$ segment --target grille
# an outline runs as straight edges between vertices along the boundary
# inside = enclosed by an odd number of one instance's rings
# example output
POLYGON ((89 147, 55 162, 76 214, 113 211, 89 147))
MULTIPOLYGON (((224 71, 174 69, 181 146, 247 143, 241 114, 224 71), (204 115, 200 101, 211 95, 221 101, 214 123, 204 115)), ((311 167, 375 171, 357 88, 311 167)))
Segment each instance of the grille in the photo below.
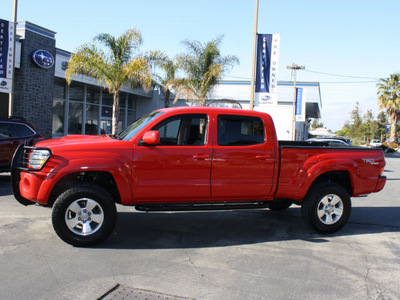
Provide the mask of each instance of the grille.
POLYGON ((22 154, 20 159, 19 160, 19 167, 22 169, 27 169, 28 167, 29 155, 31 151, 32 147, 29 147, 25 146, 22 154))
POLYGON ((118 284, 104 295, 97 299, 100 300, 195 300, 192 298, 188 298, 165 294, 160 293, 146 290, 138 289, 118 284))

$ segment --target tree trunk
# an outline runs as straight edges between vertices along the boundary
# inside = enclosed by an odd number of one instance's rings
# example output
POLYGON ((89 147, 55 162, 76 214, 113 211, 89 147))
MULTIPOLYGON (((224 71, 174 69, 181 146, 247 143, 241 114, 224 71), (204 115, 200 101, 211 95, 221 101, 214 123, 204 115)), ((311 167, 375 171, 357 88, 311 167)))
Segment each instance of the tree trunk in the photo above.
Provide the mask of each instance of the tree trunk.
POLYGON ((165 108, 168 108, 169 107, 169 103, 170 91, 168 88, 164 93, 164 104, 165 108))
POLYGON ((201 97, 200 100, 200 106, 206 106, 206 97, 201 97))
POLYGON ((392 118, 393 123, 392 121, 391 131, 390 142, 392 143, 396 143, 398 142, 397 137, 397 124, 399 117, 396 113, 392 118))
POLYGON ((115 91, 113 95, 113 104, 112 123, 112 135, 116 135, 118 132, 118 124, 120 107, 119 102, 119 91, 115 91))

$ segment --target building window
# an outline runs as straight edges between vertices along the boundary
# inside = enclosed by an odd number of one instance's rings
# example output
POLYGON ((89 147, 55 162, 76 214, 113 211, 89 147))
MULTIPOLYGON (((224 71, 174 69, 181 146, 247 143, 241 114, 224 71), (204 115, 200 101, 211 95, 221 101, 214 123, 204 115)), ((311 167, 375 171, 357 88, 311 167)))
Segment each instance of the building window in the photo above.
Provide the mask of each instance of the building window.
POLYGON ((99 104, 100 102, 100 95, 101 91, 99 87, 93 87, 89 86, 87 87, 86 98, 86 102, 88 103, 99 104))
POLYGON ((97 105, 89 104, 87 105, 86 106, 86 115, 85 130, 85 134, 94 135, 100 134, 99 129, 99 106, 97 105))
POLYGON ((81 134, 82 132, 83 116, 83 103, 77 102, 72 102, 72 100, 69 104, 69 108, 68 129, 68 134, 81 134))
POLYGON ((53 109, 52 130, 52 136, 53 138, 60 137, 64 136, 64 126, 65 106, 65 101, 63 100, 54 100, 53 103, 53 109))
MULTIPOLYGON (((55 138, 64 136, 66 134, 89 134, 93 135, 111 133, 112 117, 113 95, 108 92, 108 90, 97 86, 88 85, 78 82, 73 82, 68 86, 64 78, 55 78, 54 87, 52 136, 55 138)), ((120 98, 119 131, 121 131, 136 120, 136 102, 138 96, 129 94, 121 91, 120 98)))
POLYGON ((69 100, 78 101, 83 101, 84 97, 84 86, 82 83, 72 82, 69 88, 69 100))
POLYGON ((59 99, 65 99, 66 97, 66 81, 63 79, 59 78, 55 78, 54 87, 54 98, 59 99))

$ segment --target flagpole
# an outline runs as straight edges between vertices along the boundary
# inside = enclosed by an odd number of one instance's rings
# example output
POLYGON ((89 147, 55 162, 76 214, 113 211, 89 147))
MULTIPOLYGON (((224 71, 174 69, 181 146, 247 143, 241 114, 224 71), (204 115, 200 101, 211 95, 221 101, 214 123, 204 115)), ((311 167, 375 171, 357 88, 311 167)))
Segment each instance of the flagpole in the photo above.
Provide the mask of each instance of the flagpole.
POLYGON ((12 83, 11 92, 9 95, 9 99, 8 116, 11 117, 13 116, 14 99, 15 83, 15 66, 16 46, 16 37, 17 17, 17 12, 18 0, 14 0, 13 15, 14 30, 13 35, 13 57, 12 68, 13 72, 12 77, 12 83))
POLYGON ((253 53, 252 66, 251 85, 250 104, 250 110, 254 110, 254 101, 255 83, 254 85, 255 79, 255 71, 256 57, 257 37, 258 17, 258 8, 259 0, 255 0, 255 12, 254 23, 253 42, 253 53))
POLYGON ((294 72, 294 82, 293 87, 294 85, 293 94, 293 99, 292 118, 292 132, 291 137, 292 135, 292 140, 295 141, 296 139, 295 131, 296 123, 295 115, 296 111, 296 99, 297 95, 296 84, 296 71, 305 69, 305 66, 300 66, 293 63, 291 66, 287 66, 286 68, 288 69, 292 69, 294 72))

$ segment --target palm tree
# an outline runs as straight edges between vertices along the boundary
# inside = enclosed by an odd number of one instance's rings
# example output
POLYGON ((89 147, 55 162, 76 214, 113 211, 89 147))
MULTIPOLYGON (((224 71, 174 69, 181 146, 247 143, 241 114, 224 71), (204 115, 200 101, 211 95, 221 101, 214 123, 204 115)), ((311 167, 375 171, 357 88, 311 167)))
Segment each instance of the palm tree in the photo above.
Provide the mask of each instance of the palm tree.
POLYGON ((153 76, 155 79, 154 85, 159 86, 164 96, 164 105, 167 109, 170 105, 169 100, 171 94, 173 90, 175 90, 181 86, 184 82, 183 80, 177 77, 178 66, 175 59, 171 59, 163 53, 159 53, 158 57, 154 57, 150 58, 154 65, 156 67, 160 68, 163 76, 156 74, 153 76))
POLYGON ((392 124, 391 129, 390 142, 397 142, 397 124, 399 120, 400 116, 400 73, 394 73, 396 74, 391 74, 389 78, 385 78, 378 80, 381 81, 377 84, 378 90, 378 102, 380 110, 385 110, 390 123, 392 124))
POLYGON ((198 104, 202 106, 206 106, 206 99, 207 95, 222 77, 224 73, 240 62, 236 56, 221 56, 219 48, 222 38, 222 36, 207 43, 202 43, 198 41, 190 41, 186 40, 182 43, 188 48, 188 53, 180 54, 177 58, 178 66, 185 72, 187 77, 184 79, 178 87, 174 103, 181 97, 186 99, 193 104, 198 104))
POLYGON ((80 46, 75 54, 72 54, 66 72, 66 78, 69 85, 71 83, 73 74, 84 74, 94 78, 101 84, 108 88, 110 94, 113 94, 112 134, 115 135, 118 131, 119 103, 119 92, 122 85, 129 84, 135 87, 142 86, 147 93, 151 84, 151 68, 149 62, 143 57, 138 56, 131 58, 134 51, 137 51, 142 42, 142 34, 136 29, 129 29, 124 34, 117 38, 109 34, 100 34, 95 37, 92 43, 88 43, 80 46), (96 42, 105 48, 105 53, 102 48, 97 46, 96 42))

